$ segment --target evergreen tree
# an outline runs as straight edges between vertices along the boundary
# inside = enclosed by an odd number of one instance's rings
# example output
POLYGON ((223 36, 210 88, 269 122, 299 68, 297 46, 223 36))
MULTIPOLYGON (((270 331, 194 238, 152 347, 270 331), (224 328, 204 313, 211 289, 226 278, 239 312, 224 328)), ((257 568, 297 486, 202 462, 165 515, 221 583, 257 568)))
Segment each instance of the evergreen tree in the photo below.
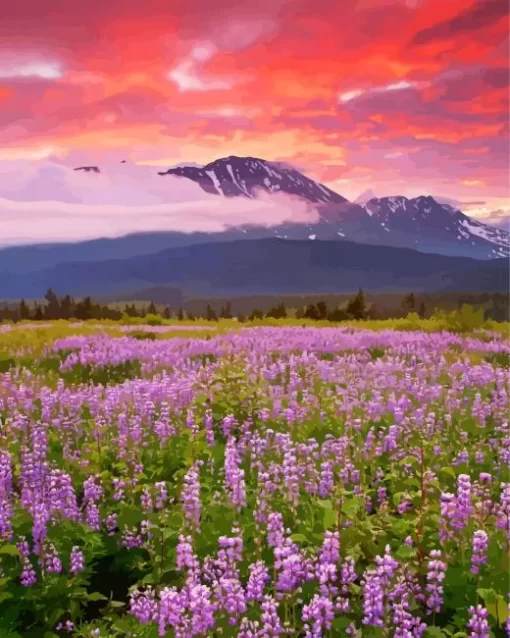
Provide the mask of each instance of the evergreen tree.
POLYGON ((261 310, 257 309, 254 309, 250 315, 249 318, 250 321, 259 320, 263 319, 264 318, 264 314, 261 310))
POLYGON ((24 299, 22 299, 19 306, 19 317, 21 321, 26 320, 30 318, 30 314, 29 309, 24 299))
POLYGON ((231 302, 227 300, 226 306, 221 308, 220 317, 222 318, 231 319, 232 317, 231 302))
POLYGON ((317 304, 317 319, 322 320, 326 319, 328 313, 327 304, 323 301, 319 301, 317 304))
POLYGON ((79 302, 76 306, 76 318, 82 320, 87 320, 93 318, 93 307, 92 302, 90 297, 86 297, 86 298, 79 302))
POLYGON ((74 311, 74 302, 70 295, 67 295, 61 299, 60 304, 60 318, 66 319, 70 319, 73 315, 74 311))
POLYGON ((217 321, 217 317, 216 312, 215 312, 210 304, 207 304, 206 313, 206 319, 209 321, 217 321))
POLYGON ((402 304, 405 313, 407 314, 411 312, 415 312, 416 310, 416 298, 414 294, 415 293, 411 293, 404 297, 402 304))
POLYGON ((420 318, 425 318, 426 314, 426 307, 424 302, 422 301, 420 304, 418 311, 420 318))
POLYGON ((361 320, 366 318, 366 307, 364 295, 363 290, 360 288, 357 294, 354 299, 350 301, 346 309, 348 315, 357 320, 361 320))
POLYGON ((304 315, 304 318, 314 320, 318 320, 319 316, 319 313, 316 306, 313 304, 309 304, 306 308, 304 315))
POLYGON ((166 306, 163 312, 163 315, 164 319, 168 320, 171 319, 171 311, 170 307, 166 306))
POLYGON ((43 312, 41 306, 37 304, 35 307, 34 318, 34 320, 38 321, 42 321, 44 318, 43 312))
POLYGON ((296 319, 304 319, 305 317, 306 312, 306 308, 302 306, 296 310, 296 319))
POLYGON ((272 318, 278 319, 282 318, 286 318, 287 314, 286 308, 283 302, 279 304, 270 309, 266 316, 272 318))
POLYGON ((177 314, 177 318, 179 321, 183 321, 184 319, 184 312, 182 308, 179 308, 179 310, 177 314))
POLYGON ((44 297, 47 302, 45 309, 45 318, 50 319, 58 319, 60 315, 60 306, 58 298, 56 294, 51 287, 49 288, 44 297))
POLYGON ((329 321, 336 322, 345 321, 349 319, 349 316, 345 309, 339 308, 337 307, 328 314, 327 318, 329 321))
POLYGON ((148 314, 152 314, 153 315, 157 314, 157 310, 153 301, 151 301, 148 308, 148 314))

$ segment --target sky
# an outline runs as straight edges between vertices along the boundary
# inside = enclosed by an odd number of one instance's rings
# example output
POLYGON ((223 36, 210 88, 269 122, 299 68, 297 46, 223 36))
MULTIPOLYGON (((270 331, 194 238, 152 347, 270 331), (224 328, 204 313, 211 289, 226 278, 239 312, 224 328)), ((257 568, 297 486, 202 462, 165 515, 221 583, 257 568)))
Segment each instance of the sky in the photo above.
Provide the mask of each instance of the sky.
MULTIPOLYGON (((82 3, 65 0, 19 0, 3 4, 0 25, 0 222, 4 240, 12 242, 21 205, 26 219, 40 223, 49 201, 64 202, 70 187, 59 168, 87 164, 110 166, 122 160, 156 170, 182 163, 203 164, 227 155, 246 155, 287 162, 352 200, 369 188, 379 196, 432 194, 456 200, 467 214, 500 216, 510 208, 508 125, 509 43, 508 0, 163 0, 88 0, 82 3), (52 175, 52 197, 39 200, 27 186, 52 175), (18 196, 12 189, 19 180, 18 196)), ((70 206, 126 206, 118 180, 99 190, 110 195, 108 201, 80 201, 81 185, 61 212, 61 218, 91 215, 98 210, 72 212, 70 206)), ((207 197, 186 193, 176 198, 181 205, 172 212, 190 218, 211 205, 207 197)), ((265 211, 285 216, 288 202, 267 200, 265 211)), ((139 206, 171 204, 148 193, 139 206)), ((230 214, 251 215, 244 203, 230 214)), ((115 223, 116 215, 108 216, 107 227, 115 223)))

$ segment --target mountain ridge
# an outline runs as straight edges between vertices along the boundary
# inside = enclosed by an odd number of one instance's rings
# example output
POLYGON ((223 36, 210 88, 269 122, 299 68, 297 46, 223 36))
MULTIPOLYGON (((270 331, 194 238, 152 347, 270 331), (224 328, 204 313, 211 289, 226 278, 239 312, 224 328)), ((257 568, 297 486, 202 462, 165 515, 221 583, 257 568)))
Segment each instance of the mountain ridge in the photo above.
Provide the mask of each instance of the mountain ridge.
POLYGON ((320 217, 320 222, 309 227, 308 237, 300 232, 296 223, 289 236, 290 224, 283 224, 275 228, 275 234, 284 238, 301 239, 333 239, 335 235, 355 241, 385 245, 408 246, 421 250, 443 254, 455 254, 487 259, 510 256, 510 235, 504 230, 486 225, 469 217, 450 204, 438 202, 434 197, 427 195, 410 198, 399 196, 377 198, 372 191, 365 191, 353 203, 322 184, 307 177, 295 169, 283 164, 252 157, 229 156, 211 162, 203 167, 181 166, 158 172, 160 176, 171 175, 192 180, 208 193, 226 197, 255 197, 258 190, 264 190, 269 193, 280 192, 303 199, 315 205, 320 217), (333 234, 327 225, 338 225, 333 234))
POLYGON ((93 262, 66 262, 49 269, 26 273, 0 273, 0 298, 26 297, 31 298, 41 297, 49 286, 63 294, 99 296, 109 294, 119 295, 157 286, 166 285, 175 287, 187 294, 256 294, 310 292, 350 292, 360 287, 374 291, 427 291, 454 290, 462 292, 504 290, 508 287, 508 271, 505 260, 481 261, 469 258, 431 255, 407 248, 365 245, 347 241, 289 241, 273 238, 198 244, 164 250, 157 253, 124 259, 93 262))

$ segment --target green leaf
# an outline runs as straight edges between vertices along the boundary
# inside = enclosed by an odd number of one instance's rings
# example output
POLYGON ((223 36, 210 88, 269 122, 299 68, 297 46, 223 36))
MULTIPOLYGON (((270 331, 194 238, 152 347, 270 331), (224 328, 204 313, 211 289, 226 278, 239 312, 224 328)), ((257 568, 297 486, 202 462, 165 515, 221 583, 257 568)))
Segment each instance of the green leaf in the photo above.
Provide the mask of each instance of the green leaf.
POLYGON ((0 603, 4 602, 6 600, 13 598, 13 594, 9 592, 0 592, 0 603))
POLYGON ((19 556, 19 552, 15 544, 6 544, 0 547, 0 555, 19 556))
POLYGON ((297 533, 290 536, 290 540, 296 542, 305 542, 307 541, 307 537, 305 535, 298 533, 297 533))
POLYGON ((497 593, 492 589, 485 589, 481 588, 476 590, 477 593, 484 602, 486 604, 496 604, 497 600, 497 593))
POLYGON ((415 548, 407 546, 408 545, 401 545, 395 554, 397 558, 404 560, 407 560, 416 556, 416 552, 415 548))
POLYGON ((91 601, 101 601, 108 600, 108 598, 102 594, 98 592, 92 592, 92 593, 88 595, 88 600, 91 601))
POLYGON ((365 501, 363 497, 357 496, 349 499, 344 502, 341 509, 342 513, 350 519, 355 518, 358 513, 364 509, 365 505, 365 501))
POLYGON ((454 470, 450 467, 444 467, 439 470, 439 474, 440 474, 451 477, 452 479, 456 480, 456 475, 454 470))
POLYGON ((125 603, 120 601, 116 601, 112 600, 111 602, 110 600, 110 606, 114 608, 120 608, 125 606, 125 603))
POLYGON ((504 597, 491 589, 478 589, 477 593, 483 600, 486 608, 490 615, 499 622, 502 626, 506 621, 508 617, 508 606, 504 597))
POLYGON ((426 638, 444 638, 445 634, 442 630, 437 627, 433 626, 429 627, 428 627, 424 634, 426 638))

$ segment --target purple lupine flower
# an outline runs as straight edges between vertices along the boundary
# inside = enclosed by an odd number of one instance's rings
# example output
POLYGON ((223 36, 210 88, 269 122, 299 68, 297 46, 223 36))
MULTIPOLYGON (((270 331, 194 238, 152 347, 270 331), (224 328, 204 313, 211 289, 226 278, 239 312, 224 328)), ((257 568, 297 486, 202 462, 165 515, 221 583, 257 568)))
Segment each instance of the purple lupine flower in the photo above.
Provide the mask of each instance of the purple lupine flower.
POLYGON ((132 549, 142 547, 144 542, 142 536, 138 532, 136 528, 128 529, 130 528, 126 528, 122 531, 121 538, 121 545, 128 549, 132 549))
POLYGON ((12 497, 12 476, 11 457, 7 451, 0 451, 0 540, 12 540, 12 518, 13 514, 12 497))
POLYGON ((71 520, 80 521, 80 513, 75 492, 72 483, 70 475, 60 470, 54 469, 49 472, 48 480, 49 484, 47 489, 48 493, 49 508, 53 517, 55 513, 59 513, 63 516, 71 520))
POLYGON ((229 617, 229 624, 234 626, 237 622, 239 617, 246 612, 247 608, 245 594, 242 586, 238 578, 234 576, 221 576, 214 587, 215 598, 218 608, 226 611, 229 617))
POLYGON ((246 601, 256 601, 261 602, 264 597, 264 590, 270 580, 269 570, 263 561, 258 561, 249 565, 249 569, 250 575, 246 587, 246 601))
POLYGON ((443 602, 443 595, 444 589, 442 584, 445 578, 447 566, 441 559, 441 550, 432 550, 430 553, 430 558, 427 565, 427 581, 426 590, 427 594, 426 603, 429 612, 439 613, 443 602))
POLYGON ((187 607, 191 615, 191 636, 204 635, 208 635, 210 630, 214 629, 215 623, 214 613, 216 609, 211 599, 211 591, 207 586, 200 584, 194 584, 187 587, 186 593, 187 595, 187 607))
POLYGON ((100 502, 103 497, 104 493, 103 488, 101 484, 101 478, 98 476, 91 476, 83 483, 83 490, 84 492, 83 496, 85 501, 100 502))
POLYGON ((153 503, 152 496, 147 486, 144 486, 141 496, 141 507, 144 512, 152 512, 153 507, 153 503))
POLYGON ((267 541, 269 546, 274 548, 279 547, 283 544, 285 535, 282 515, 278 512, 271 512, 267 518, 267 541))
POLYGON ((337 588, 335 584, 337 580, 338 572, 338 564, 340 556, 340 544, 338 532, 326 531, 323 543, 318 554, 318 561, 316 567, 316 576, 319 582, 321 596, 327 596, 337 593, 337 588))
POLYGON ((205 435, 206 441, 210 447, 214 447, 215 443, 214 423, 213 418, 212 412, 209 410, 207 410, 204 417, 204 423, 205 435))
POLYGON ((157 510, 161 510, 166 505, 168 498, 168 493, 165 481, 157 482, 155 484, 156 491, 155 506, 157 510))
POLYGON ((275 638, 279 636, 283 633, 283 629, 281 625, 278 613, 278 605, 274 599, 270 596, 266 596, 261 605, 262 614, 261 617, 262 628, 260 630, 259 634, 261 638, 275 638))
POLYGON ((384 589, 383 584, 377 570, 370 569, 365 572, 362 582, 363 592, 363 624, 371 626, 384 627, 384 589))
POLYGON ((315 594, 309 604, 303 606, 302 615, 302 619, 304 622, 305 638, 321 638, 331 628, 334 617, 334 607, 333 602, 327 597, 315 594))
POLYGON ((79 573, 84 570, 84 557, 82 552, 78 546, 74 546, 71 553, 70 558, 70 570, 69 568, 70 573, 75 575, 79 573))
POLYGON ((55 547, 54 544, 50 543, 44 554, 42 566, 44 570, 48 573, 54 573, 59 574, 62 570, 62 563, 59 556, 58 552, 55 547))
POLYGON ((121 479, 114 478, 113 481, 113 485, 114 489, 113 498, 114 501, 119 501, 123 499, 124 497, 124 492, 126 485, 125 481, 121 479))
POLYGON ((23 586, 28 587, 34 585, 37 581, 36 573, 30 560, 30 550, 28 542, 22 538, 17 544, 17 548, 20 554, 22 565, 22 572, 20 577, 20 581, 23 586))
POLYGON ((183 635, 176 632, 181 627, 183 620, 183 616, 186 610, 186 598, 184 593, 180 592, 174 587, 165 587, 160 593, 159 607, 157 619, 159 628, 159 636, 167 636, 167 626, 174 628, 176 635, 183 635))
POLYGON ((470 638, 489 638, 491 634, 489 624, 487 620, 488 616, 488 611, 480 605, 477 605, 475 609, 472 605, 469 609, 470 618, 467 624, 467 628, 471 630, 469 634, 470 638))
POLYGON ((333 493, 334 485, 334 480, 333 463, 330 461, 324 461, 321 465, 319 488, 318 493, 321 498, 326 499, 333 493))
POLYGON ((469 475, 461 474, 457 479, 457 494, 455 502, 455 511, 452 517, 451 526, 456 530, 460 530, 464 528, 473 510, 472 503, 472 496, 471 481, 469 475))
POLYGON ((150 586, 144 591, 135 590, 130 596, 130 607, 129 612, 142 624, 147 624, 157 619, 158 606, 154 592, 150 586))
POLYGON ((452 521, 455 515, 456 509, 456 500, 454 495, 450 493, 441 493, 440 498, 440 515, 441 517, 439 522, 440 526, 439 533, 439 537, 442 544, 453 537, 452 526, 452 521))
POLYGON ((252 621, 244 617, 241 621, 237 638, 257 638, 260 636, 259 629, 260 625, 258 621, 252 621))
POLYGON ((399 563, 391 556, 390 547, 386 546, 384 555, 375 557, 376 569, 370 569, 366 570, 362 583, 363 589, 363 610, 364 614, 362 622, 366 625, 384 627, 384 604, 385 598, 388 593, 390 584, 399 563))
POLYGON ((115 534, 118 528, 118 516, 116 513, 112 513, 107 515, 104 521, 109 537, 115 534))
POLYGON ((196 461, 186 474, 184 478, 184 483, 181 495, 181 499, 184 515, 189 525, 196 531, 200 530, 201 507, 200 492, 200 468, 202 464, 200 461, 196 461))
POLYGON ((98 506, 96 503, 91 500, 89 500, 86 505, 85 512, 85 521, 88 526, 94 531, 100 531, 101 525, 101 518, 98 506))
POLYGON ((487 563, 487 553, 489 537, 485 531, 481 530, 476 530, 473 535, 472 546, 471 572, 476 575, 480 570, 480 566, 487 563))
POLYGON ((240 466, 240 460, 239 453, 236 446, 236 441, 233 437, 229 437, 225 450, 225 460, 224 464, 225 476, 225 485, 231 501, 235 508, 239 510, 246 506, 246 493, 245 472, 240 466))
POLYGON ((199 577, 200 565, 193 549, 191 536, 180 535, 178 541, 176 552, 176 565, 178 570, 187 570, 187 582, 197 582, 199 577))
POLYGON ((502 483, 502 489, 500 498, 500 502, 498 508, 497 525, 498 529, 506 531, 507 537, 510 542, 510 483, 502 483))

